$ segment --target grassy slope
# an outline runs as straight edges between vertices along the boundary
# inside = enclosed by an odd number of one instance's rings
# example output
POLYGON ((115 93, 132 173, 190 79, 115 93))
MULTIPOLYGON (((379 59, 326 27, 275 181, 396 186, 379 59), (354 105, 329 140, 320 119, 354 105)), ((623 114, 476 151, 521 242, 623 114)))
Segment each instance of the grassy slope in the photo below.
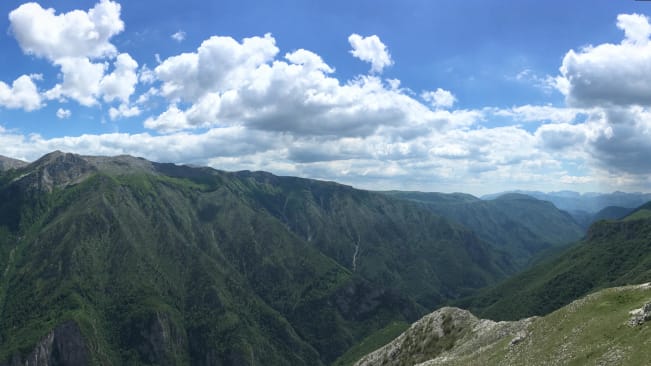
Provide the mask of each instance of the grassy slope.
POLYGON ((373 333, 350 349, 333 363, 332 366, 348 366, 352 365, 365 355, 387 344, 409 328, 409 324, 405 322, 392 322, 385 327, 373 333))
POLYGON ((651 287, 630 286, 604 290, 577 301, 533 322, 527 330, 528 336, 520 343, 514 346, 509 346, 510 338, 504 339, 491 347, 484 348, 470 357, 439 363, 441 365, 550 365, 554 364, 573 365, 646 365, 651 359, 651 326, 649 322, 637 327, 628 326, 629 311, 639 308, 651 300, 651 287))
POLYGON ((0 361, 17 352, 25 354, 56 325, 68 319, 76 320, 87 340, 95 363, 128 364, 210 364, 223 363, 250 364, 263 360, 268 365, 316 365, 330 362, 367 335, 393 321, 415 320, 422 308, 404 295, 410 295, 425 304, 440 302, 493 282, 504 274, 498 257, 472 234, 410 203, 334 184, 256 174, 227 174, 211 170, 159 165, 159 173, 93 173, 81 183, 47 193, 10 182, 30 169, 0 175, 0 253, 3 272, 0 278, 0 361), (353 267, 352 258, 358 245, 358 261, 353 267))
POLYGON ((568 303, 577 298, 597 289, 621 285, 643 282, 651 280, 651 218, 645 213, 649 208, 644 207, 620 221, 603 221, 593 224, 584 240, 574 246, 551 257, 495 287, 481 291, 477 296, 458 302, 457 306, 469 308, 483 317, 494 319, 516 319, 533 315, 546 314, 568 303))

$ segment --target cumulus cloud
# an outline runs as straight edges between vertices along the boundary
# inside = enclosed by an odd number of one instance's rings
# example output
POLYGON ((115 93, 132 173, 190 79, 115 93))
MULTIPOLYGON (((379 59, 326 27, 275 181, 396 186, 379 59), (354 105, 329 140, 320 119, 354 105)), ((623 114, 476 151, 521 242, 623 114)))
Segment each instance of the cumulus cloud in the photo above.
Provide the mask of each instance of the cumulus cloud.
POLYGON ((71 117, 72 113, 70 110, 59 108, 56 113, 57 118, 62 119, 67 119, 71 117))
POLYGON ((111 120, 116 120, 116 119, 133 117, 138 116, 143 112, 138 106, 130 106, 127 104, 120 104, 118 108, 112 107, 109 110, 109 116, 111 120))
MULTIPOLYGON (((100 46, 83 45, 68 51, 54 51, 48 45, 58 40, 36 40, 35 36, 19 42, 25 52, 47 59, 61 68, 62 81, 44 95, 51 99, 73 99, 82 104, 113 103, 107 110, 112 120, 143 115, 146 111, 157 110, 156 114, 146 116, 144 126, 156 133, 84 135, 75 137, 44 138, 38 135, 23 135, 0 128, 0 154, 31 160, 53 149, 89 154, 133 154, 153 160, 211 165, 223 169, 265 169, 278 173, 341 181, 365 188, 476 191, 516 188, 525 184, 533 189, 568 188, 572 185, 592 185, 602 179, 626 183, 635 188, 649 183, 651 145, 649 104, 644 102, 647 75, 634 68, 645 66, 649 35, 647 18, 638 15, 620 16, 617 21, 625 36, 620 44, 604 44, 567 52, 555 84, 565 92, 569 107, 525 105, 502 109, 489 107, 472 110, 453 109, 456 99, 453 92, 434 87, 418 96, 395 79, 386 80, 377 75, 393 61, 379 37, 350 36, 353 56, 371 63, 371 74, 340 81, 332 67, 319 55, 303 48, 282 54, 271 34, 239 40, 217 36, 208 38, 193 51, 162 59, 153 70, 136 62, 129 54, 119 52, 109 41, 121 29, 114 27, 95 40, 100 46), (149 91, 131 100, 138 82, 148 85, 149 91), (632 60, 635 67, 627 67, 623 59, 632 60), (152 106, 167 106, 161 111, 152 106), (619 51, 627 57, 615 57, 619 51)), ((36 77, 22 76, 11 86, 0 83, 0 105, 10 108, 40 108, 43 104, 34 81, 36 77), (16 97, 25 89, 32 98, 16 97)), ((102 0, 94 9, 75 15, 99 24, 90 11, 114 3, 102 0)), ((41 11, 60 21, 71 13, 57 15, 50 9, 41 11)), ((56 116, 67 119, 70 110, 59 108, 56 116)), ((119 21, 119 7, 113 11, 119 21)), ((11 25, 15 35, 20 27, 11 25)))
POLYGON ((558 89, 565 94, 567 103, 571 107, 584 108, 588 117, 584 123, 567 124, 541 127, 537 134, 542 139, 544 146, 554 149, 565 149, 577 144, 583 147, 592 164, 610 174, 633 176, 640 176, 651 173, 651 164, 647 158, 651 152, 651 45, 649 39, 651 35, 651 25, 648 17, 638 14, 620 14, 617 18, 617 27, 625 33, 620 44, 605 43, 586 47, 578 51, 572 50, 567 52, 560 68, 560 76, 556 79, 558 89))
POLYGON ((9 14, 9 18, 12 32, 24 52, 54 61, 64 58, 75 57, 101 58, 115 55, 117 51, 114 45, 109 42, 110 38, 124 30, 124 24, 120 18, 121 7, 118 3, 108 0, 102 0, 88 11, 75 10, 67 13, 57 15, 52 8, 44 9, 37 3, 32 2, 21 5, 9 14))
POLYGON ((638 107, 626 108, 620 108, 605 109, 601 119, 597 119, 591 123, 589 132, 590 152, 599 166, 612 173, 622 173, 638 175, 648 175, 651 171, 651 129, 651 111, 647 108, 638 107))
POLYGON ((385 67, 392 65, 393 61, 385 45, 377 35, 363 37, 358 34, 351 34, 348 39, 352 49, 350 52, 355 57, 363 61, 371 63, 371 72, 376 73, 381 73, 385 67))
POLYGON ((111 38, 124 30, 124 24, 120 17, 121 7, 118 3, 108 0, 102 0, 88 11, 76 10, 58 15, 53 8, 44 9, 38 3, 25 3, 9 13, 10 28, 24 53, 47 59, 60 68, 63 81, 44 93, 46 99, 63 99, 70 98, 85 106, 98 104, 98 98, 102 98, 106 103, 115 100, 126 102, 133 93, 138 79, 136 70, 139 65, 127 53, 118 54, 117 48, 110 42, 111 38), (105 75, 109 68, 106 61, 115 59, 113 72, 105 75))
POLYGON ((177 55, 164 60, 154 71, 162 84, 159 91, 171 102, 168 110, 146 120, 145 127, 168 133, 185 129, 219 126, 245 125, 254 129, 289 133, 295 135, 321 136, 325 135, 344 136, 367 136, 382 128, 401 127, 403 138, 408 138, 409 129, 421 131, 423 127, 440 128, 451 120, 462 120, 460 116, 435 112, 392 85, 375 76, 361 76, 343 83, 331 75, 335 71, 320 56, 310 51, 301 49, 285 54, 283 59, 278 57, 279 50, 273 37, 268 34, 263 37, 247 38, 239 42, 229 37, 212 37, 202 43, 196 52, 177 55), (188 108, 182 108, 179 103, 189 104, 188 108))
POLYGON ((421 94, 421 98, 436 108, 451 108, 456 101, 456 97, 449 91, 439 88, 435 91, 426 91, 421 94))
POLYGON ((647 17, 639 14, 624 14, 618 16, 618 27, 624 31, 625 36, 621 44, 614 44, 606 43, 595 46, 586 47, 578 51, 571 50, 565 55, 560 70, 561 74, 556 81, 557 88, 566 95, 567 102, 570 106, 585 107, 612 105, 638 105, 651 106, 651 44, 648 39, 651 32, 651 26, 647 17))
POLYGON ((63 76, 63 82, 46 92, 45 95, 48 99, 61 99, 68 97, 73 99, 85 106, 90 106, 97 103, 96 98, 100 90, 100 83, 105 73, 106 65, 102 63, 93 63, 87 58, 63 58, 56 61, 61 68, 63 76))
POLYGON ((33 76, 23 75, 14 80, 11 86, 5 83, 0 81, 0 106, 12 109, 23 109, 27 111, 32 111, 42 107, 42 99, 37 87, 33 80, 33 76))
POLYGON ((118 55, 114 64, 114 71, 110 74, 104 76, 100 82, 99 87, 99 92, 102 96, 105 102, 109 102, 114 100, 118 100, 122 102, 128 102, 130 96, 134 93, 138 78, 137 72, 138 64, 128 53, 123 53, 118 55))

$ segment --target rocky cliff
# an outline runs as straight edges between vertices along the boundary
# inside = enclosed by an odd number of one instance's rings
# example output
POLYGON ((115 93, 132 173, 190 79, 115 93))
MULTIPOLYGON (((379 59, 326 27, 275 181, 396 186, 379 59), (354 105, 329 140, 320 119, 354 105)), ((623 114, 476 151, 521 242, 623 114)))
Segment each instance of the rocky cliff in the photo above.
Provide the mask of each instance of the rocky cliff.
POLYGON ((77 365, 81 366, 89 364, 89 357, 88 350, 79 328, 75 322, 71 321, 67 321, 56 327, 40 340, 29 354, 23 358, 18 354, 14 354, 9 364, 0 364, 0 366, 48 366, 71 365, 77 365))

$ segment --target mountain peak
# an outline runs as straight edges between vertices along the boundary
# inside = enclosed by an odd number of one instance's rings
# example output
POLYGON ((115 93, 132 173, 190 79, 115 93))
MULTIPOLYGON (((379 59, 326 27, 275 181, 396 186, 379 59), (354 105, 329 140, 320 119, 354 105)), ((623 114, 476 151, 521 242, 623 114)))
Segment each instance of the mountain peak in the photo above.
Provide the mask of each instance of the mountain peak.
POLYGON ((154 173, 156 170, 153 163, 144 159, 126 155, 121 155, 112 157, 94 156, 86 156, 57 150, 47 154, 30 164, 15 163, 16 166, 23 169, 23 173, 17 180, 21 185, 48 192, 52 190, 81 182, 95 172, 102 172, 110 174, 120 174, 140 172, 154 173))

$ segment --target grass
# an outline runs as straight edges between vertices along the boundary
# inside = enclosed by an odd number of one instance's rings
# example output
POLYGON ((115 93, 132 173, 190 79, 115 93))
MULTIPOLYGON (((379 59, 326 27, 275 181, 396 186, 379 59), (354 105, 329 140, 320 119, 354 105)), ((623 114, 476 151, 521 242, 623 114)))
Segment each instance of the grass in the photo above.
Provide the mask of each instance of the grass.
POLYGON ((529 328, 527 339, 514 346, 508 347, 509 339, 505 339, 493 347, 482 350, 473 355, 443 364, 454 365, 482 364, 487 366, 494 365, 549 365, 553 364, 572 365, 600 364, 615 365, 645 365, 651 360, 651 324, 647 323, 637 327, 631 327, 627 323, 630 316, 629 311, 639 308, 651 300, 651 287, 642 288, 634 286, 606 289, 581 299, 533 322, 529 328))
POLYGON ((419 364, 457 366, 475 365, 490 366, 602 365, 624 366, 631 365, 648 365, 651 358, 651 320, 639 326, 629 326, 630 311, 638 309, 651 301, 651 285, 645 284, 605 289, 586 296, 548 315, 519 322, 493 323, 489 325, 477 319, 464 324, 463 319, 469 313, 453 308, 441 309, 418 322, 400 337, 401 341, 393 345, 390 352, 377 354, 368 360, 377 364, 396 366, 419 364), (443 330, 443 337, 432 336, 432 324, 438 324, 443 330), (514 337, 519 337, 519 342, 511 344, 514 337))
POLYGON ((373 333, 367 337, 350 349, 333 363, 332 366, 348 366, 352 365, 362 357, 367 354, 389 343, 403 332, 409 328, 409 324, 405 322, 396 322, 394 321, 383 328, 373 333))

